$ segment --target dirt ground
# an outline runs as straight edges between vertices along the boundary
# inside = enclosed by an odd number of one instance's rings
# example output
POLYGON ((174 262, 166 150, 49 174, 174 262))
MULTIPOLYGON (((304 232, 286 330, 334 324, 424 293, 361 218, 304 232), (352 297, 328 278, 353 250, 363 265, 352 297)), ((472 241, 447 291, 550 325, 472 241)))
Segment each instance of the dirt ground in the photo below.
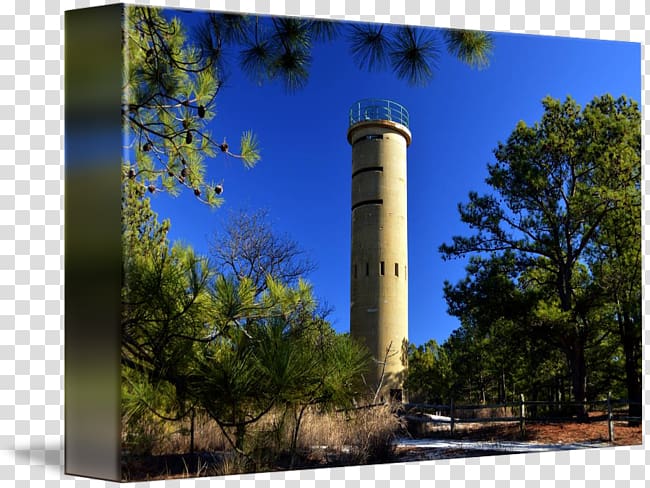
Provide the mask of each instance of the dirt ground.
MULTIPOLYGON (((520 441, 543 444, 608 443, 608 426, 606 421, 590 422, 575 422, 529 422, 526 426, 526 435, 522 440, 518 422, 486 424, 477 423, 467 424, 458 424, 456 433, 453 438, 458 440, 491 442, 520 441)), ((208 466, 215 458, 207 453, 198 453, 194 455, 151 456, 144 459, 131 461, 128 471, 129 478, 135 480, 149 479, 180 478, 188 476, 188 471, 196 473, 189 476, 197 476, 196 472, 193 468, 200 465, 208 466)), ((394 453, 394 457, 386 462, 404 462, 508 454, 502 451, 455 449, 427 449, 407 447, 398 447, 394 453)), ((615 422, 613 446, 639 445, 643 443, 642 425, 631 427, 625 422, 615 422)), ((449 438, 449 425, 442 425, 425 436, 432 438, 449 438)), ((328 467, 328 463, 321 462, 308 463, 300 468, 328 467)), ((213 476, 218 474, 211 469, 207 469, 198 475, 213 476)), ((330 466, 341 465, 340 461, 329 464, 330 466)))
MULTIPOLYGON (((521 437, 519 422, 471 423, 461 422, 456 424, 454 438, 462 440, 489 441, 524 441, 547 444, 563 444, 593 442, 608 442, 608 424, 606 420, 601 420, 606 417, 605 412, 590 412, 588 421, 527 421, 525 438, 521 437)), ((642 425, 634 426, 628 426, 628 422, 614 421, 614 441, 612 445, 620 446, 627 445, 639 445, 643 443, 642 425)), ((442 438, 449 437, 449 423, 410 424, 409 428, 410 434, 417 438, 442 438)))
MULTIPOLYGON (((485 425, 474 424, 476 428, 470 428, 459 432, 457 438, 469 440, 500 441, 512 440, 525 441, 548 444, 565 444, 589 442, 608 442, 608 422, 599 422, 530 422, 526 424, 526 435, 522 440, 518 423, 485 425)), ((614 422, 614 441, 612 445, 618 446, 633 445, 640 445, 643 441, 641 425, 634 427, 628 426, 626 422, 614 422)))
MULTIPOLYGON (((590 424, 575 423, 563 424, 532 424, 527 429, 527 434, 537 441, 545 443, 549 442, 566 443, 593 441, 608 442, 608 427, 606 422, 599 422, 590 424)), ((613 445, 621 446, 630 445, 639 445, 643 443, 641 426, 633 427, 628 426, 625 422, 614 424, 614 440, 613 445)))
MULTIPOLYGON (((454 439, 466 441, 501 442, 509 441, 528 442, 538 444, 578 444, 585 443, 604 444, 615 446, 641 445, 643 441, 642 426, 628 426, 627 422, 614 422, 614 442, 609 444, 608 437, 608 425, 606 421, 590 422, 527 422, 525 437, 521 437, 519 422, 485 424, 481 423, 467 424, 459 424, 454 439)), ((457 449, 459 448, 441 449, 437 448, 427 449, 408 447, 399 447, 396 451, 396 459, 403 461, 415 461, 509 454, 501 451, 457 449)), ((425 437, 434 438, 449 438, 449 425, 437 427, 425 437)))

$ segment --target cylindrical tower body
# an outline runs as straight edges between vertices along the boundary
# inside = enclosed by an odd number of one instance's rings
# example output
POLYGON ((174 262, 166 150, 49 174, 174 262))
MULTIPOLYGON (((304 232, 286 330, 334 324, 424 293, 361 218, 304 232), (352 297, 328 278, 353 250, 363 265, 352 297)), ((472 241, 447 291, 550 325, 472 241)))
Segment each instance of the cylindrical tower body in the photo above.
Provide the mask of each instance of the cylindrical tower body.
POLYGON ((402 390, 407 361, 408 311, 407 250, 407 149, 412 139, 408 124, 408 114, 402 106, 392 101, 371 99, 358 102, 350 109, 350 123, 346 138, 352 147, 352 187, 351 300, 350 323, 351 336, 364 340, 375 360, 366 382, 385 399, 404 400, 402 390))

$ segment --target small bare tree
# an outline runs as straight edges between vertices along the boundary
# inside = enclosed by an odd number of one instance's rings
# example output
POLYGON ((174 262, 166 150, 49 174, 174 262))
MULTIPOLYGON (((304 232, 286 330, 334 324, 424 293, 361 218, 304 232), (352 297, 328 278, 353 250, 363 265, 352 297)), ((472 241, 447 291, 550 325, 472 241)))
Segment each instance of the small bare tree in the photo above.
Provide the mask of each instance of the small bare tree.
MULTIPOLYGON (((373 360, 376 364, 381 366, 381 370, 377 384, 369 385, 364 375, 362 376, 362 380, 369 390, 372 396, 372 400, 371 404, 375 404, 380 397, 381 391, 383 387, 386 373, 385 370, 389 359, 395 356, 400 352, 393 349, 392 340, 386 348, 383 361, 373 357, 373 360)), ((383 399, 381 403, 384 403, 383 399)))
POLYGON ((215 232, 210 245, 210 253, 219 272, 239 280, 246 278, 252 281, 258 295, 266 290, 267 275, 286 285, 295 285, 299 280, 315 270, 316 266, 294 240, 275 231, 265 208, 251 212, 241 211, 231 213, 223 226, 221 233, 215 232))

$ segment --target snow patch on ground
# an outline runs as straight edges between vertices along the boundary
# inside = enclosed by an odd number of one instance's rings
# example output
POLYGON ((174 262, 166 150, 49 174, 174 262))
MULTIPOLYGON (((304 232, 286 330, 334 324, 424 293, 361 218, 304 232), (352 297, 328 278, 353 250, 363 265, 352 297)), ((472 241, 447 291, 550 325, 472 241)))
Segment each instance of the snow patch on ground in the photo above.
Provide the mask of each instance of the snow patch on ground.
POLYGON ((452 417, 439 415, 431 414, 423 413, 425 414, 419 414, 424 417, 431 421, 444 422, 450 423, 451 422, 451 418, 452 417))
POLYGON ((395 440, 395 446, 399 448, 446 449, 480 450, 491 451, 497 451, 507 453, 517 453, 536 452, 579 449, 599 447, 608 447, 610 444, 599 442, 586 442, 565 444, 561 443, 549 444, 530 442, 504 441, 493 442, 481 441, 473 441, 446 439, 421 439, 399 438, 395 440))

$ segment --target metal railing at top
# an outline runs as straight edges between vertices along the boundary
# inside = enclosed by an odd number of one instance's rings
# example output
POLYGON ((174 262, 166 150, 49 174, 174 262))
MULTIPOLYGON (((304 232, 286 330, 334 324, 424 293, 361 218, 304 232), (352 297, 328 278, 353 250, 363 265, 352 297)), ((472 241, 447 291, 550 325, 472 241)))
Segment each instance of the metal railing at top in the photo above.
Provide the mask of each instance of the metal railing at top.
POLYGON ((351 106, 349 113, 349 125, 351 126, 360 122, 378 120, 385 120, 395 122, 403 125, 409 129, 409 115, 407 110, 400 104, 387 99, 362 99, 351 106))

